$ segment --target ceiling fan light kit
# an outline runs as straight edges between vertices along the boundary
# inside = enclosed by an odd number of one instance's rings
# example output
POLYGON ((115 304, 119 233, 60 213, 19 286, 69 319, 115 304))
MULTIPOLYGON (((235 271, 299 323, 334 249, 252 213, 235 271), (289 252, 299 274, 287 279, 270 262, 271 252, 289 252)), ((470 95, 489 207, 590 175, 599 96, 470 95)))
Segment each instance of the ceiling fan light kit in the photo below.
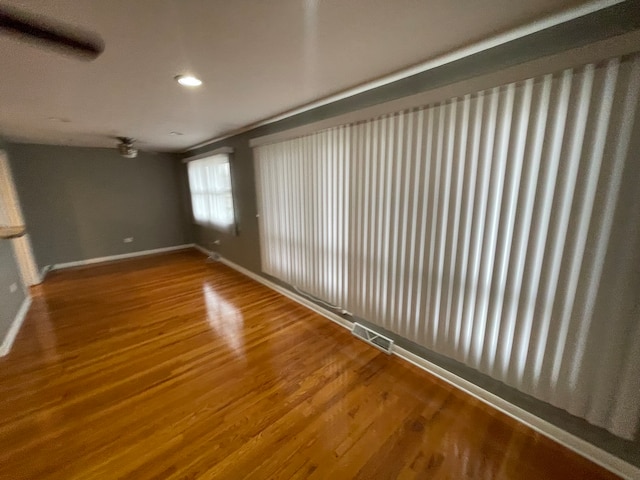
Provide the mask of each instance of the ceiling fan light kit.
POLYGON ((125 158, 136 158, 138 154, 138 149, 134 147, 133 143, 135 142, 135 139, 128 137, 117 137, 120 142, 117 147, 119 154, 125 158))

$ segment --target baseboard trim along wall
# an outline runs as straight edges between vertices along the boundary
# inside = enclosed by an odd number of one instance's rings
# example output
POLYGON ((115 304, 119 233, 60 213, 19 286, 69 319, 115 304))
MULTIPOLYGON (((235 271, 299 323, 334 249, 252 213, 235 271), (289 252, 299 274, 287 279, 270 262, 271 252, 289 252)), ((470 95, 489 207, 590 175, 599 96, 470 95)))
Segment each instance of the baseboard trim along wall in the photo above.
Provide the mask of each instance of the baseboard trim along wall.
POLYGON ((50 270, 57 270, 93 264, 137 257, 186 249, 194 247, 194 244, 183 244, 181 245, 174 246, 128 253, 94 258, 84 260, 62 263, 51 265, 48 270, 44 271, 47 267, 43 269, 45 275, 50 270))
MULTIPOLYGON (((480 387, 417 355, 395 344, 392 353, 437 377, 451 385, 551 439, 612 472, 622 477, 630 480, 640 478, 640 469, 576 436, 480 387)), ((352 330, 353 322, 326 310, 301 296, 221 256, 217 260, 233 269, 302 305, 347 329, 352 330)), ((214 253, 196 244, 193 246, 206 255, 210 255, 214 253)))
MULTIPOLYGON (((40 272, 40 281, 42 282, 49 271, 56 270, 111 261, 131 258, 148 255, 186 249, 194 247, 194 244, 185 244, 174 246, 110 256, 100 257, 84 260, 51 265, 43 267, 40 272)), ((7 333, 0 346, 0 357, 7 355, 10 351, 31 304, 31 296, 27 296, 23 302, 14 319, 7 333)))
POLYGON ((46 265, 40 270, 39 274, 40 276, 39 283, 42 283, 46 277, 46 276, 48 273, 52 268, 52 266, 50 265, 46 265))
POLYGON ((31 296, 29 294, 24 300, 11 325, 0 346, 0 357, 7 355, 11 350, 13 344, 17 336, 29 310, 32 300, 31 296))

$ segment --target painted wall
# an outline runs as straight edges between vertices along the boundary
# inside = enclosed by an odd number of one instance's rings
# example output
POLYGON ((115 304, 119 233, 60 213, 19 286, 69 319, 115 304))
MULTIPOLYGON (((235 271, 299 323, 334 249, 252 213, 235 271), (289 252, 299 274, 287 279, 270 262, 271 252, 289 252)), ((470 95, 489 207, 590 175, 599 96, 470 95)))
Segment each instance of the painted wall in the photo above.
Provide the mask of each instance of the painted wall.
POLYGON ((11 166, 38 267, 113 255, 173 246, 187 243, 189 236, 183 196, 183 182, 179 181, 182 166, 176 158, 168 154, 152 154, 141 152, 136 159, 124 159, 113 149, 17 144, 6 144, 11 166), (125 237, 133 237, 133 243, 123 243, 125 237))
POLYGON ((0 344, 5 337, 17 313, 26 297, 26 290, 23 286, 18 267, 10 240, 0 239, 0 344), (9 290, 14 283, 18 287, 14 293, 9 290))
MULTIPOLYGON (((631 0, 626 2, 462 59, 434 69, 352 97, 282 120, 189 152, 185 157, 201 154, 225 146, 234 147, 234 152, 231 163, 239 232, 236 237, 212 229, 193 225, 193 240, 207 249, 214 249, 228 259, 260 275, 267 276, 261 273, 253 155, 249 143, 250 139, 286 130, 431 89, 475 77, 600 40, 640 29, 640 0, 631 0), (211 242, 217 238, 221 244, 214 247, 211 242)), ((634 441, 623 440, 600 428, 592 426, 585 421, 496 381, 479 372, 390 333, 386 332, 405 348, 443 367, 524 409, 596 445, 640 467, 640 436, 634 441)))
POLYGON ((640 29, 640 0, 632 0, 548 29, 527 36, 413 76, 392 83, 252 130, 190 152, 183 157, 198 155, 227 145, 235 149, 231 164, 234 186, 234 195, 239 233, 235 236, 220 232, 211 227, 192 225, 191 232, 196 243, 210 249, 214 249, 227 258, 255 272, 260 274, 259 242, 253 157, 249 143, 250 139, 290 129, 388 101, 404 97, 496 71, 628 32, 640 29), (213 240, 220 240, 220 245, 213 247, 213 240))

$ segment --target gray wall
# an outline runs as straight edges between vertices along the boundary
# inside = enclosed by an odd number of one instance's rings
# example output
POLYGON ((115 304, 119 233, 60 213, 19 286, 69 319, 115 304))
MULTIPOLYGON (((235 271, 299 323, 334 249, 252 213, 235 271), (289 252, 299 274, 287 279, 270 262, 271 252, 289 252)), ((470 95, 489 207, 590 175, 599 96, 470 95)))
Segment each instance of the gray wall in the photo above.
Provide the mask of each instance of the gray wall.
POLYGON ((113 149, 18 144, 6 144, 11 166, 38 268, 49 265, 185 244, 189 241, 183 196, 183 182, 179 181, 182 169, 180 162, 173 155, 141 153, 134 159, 123 158, 113 149), (123 243, 124 237, 134 237, 133 243, 123 243))
POLYGON ((10 240, 0 239, 0 343, 3 341, 22 303, 26 297, 26 292, 21 279, 16 261, 14 257, 12 244, 10 240), (15 283, 18 289, 12 293, 9 288, 15 283))
MULTIPOLYGON (((212 227, 203 226, 192 224, 192 235, 195 242, 210 250, 218 251, 225 257, 255 272, 260 273, 259 231, 258 231, 256 194, 253 167, 253 158, 247 135, 241 135, 228 139, 225 145, 235 148, 231 158, 232 179, 235 209, 237 224, 237 235, 219 231, 212 227), (220 245, 213 245, 214 240, 220 240, 220 245)), ((188 182, 186 175, 183 181, 188 182)))
MULTIPOLYGON (((227 145, 235 149, 231 164, 238 223, 238 236, 232 236, 207 227, 193 226, 193 241, 209 249, 214 249, 226 258, 258 274, 265 276, 261 271, 260 262, 255 183, 252 151, 249 145, 249 139, 286 130, 388 101, 464 80, 625 33, 640 29, 640 0, 630 0, 623 3, 442 66, 340 101, 314 109, 272 124, 266 125, 190 152, 185 157, 201 154, 227 145), (210 242, 218 238, 222 243, 214 248, 210 242)), ((509 387, 465 366, 429 351, 404 339, 396 338, 397 342, 409 350, 420 355, 495 394, 640 467, 640 440, 632 441, 621 440, 603 429, 590 425, 585 421, 509 387)))
POLYGON ((249 131, 187 153, 184 157, 199 155, 220 147, 229 146, 235 149, 231 164, 234 186, 234 194, 239 231, 237 236, 220 232, 211 227, 191 226, 191 232, 196 243, 212 250, 256 273, 261 273, 255 185, 252 150, 249 146, 249 139, 290 129, 388 101, 411 95, 523 63, 625 33, 640 29, 640 0, 630 0, 623 3, 507 43, 439 67, 345 99, 249 131), (220 239, 220 245, 213 247, 212 242, 220 239))

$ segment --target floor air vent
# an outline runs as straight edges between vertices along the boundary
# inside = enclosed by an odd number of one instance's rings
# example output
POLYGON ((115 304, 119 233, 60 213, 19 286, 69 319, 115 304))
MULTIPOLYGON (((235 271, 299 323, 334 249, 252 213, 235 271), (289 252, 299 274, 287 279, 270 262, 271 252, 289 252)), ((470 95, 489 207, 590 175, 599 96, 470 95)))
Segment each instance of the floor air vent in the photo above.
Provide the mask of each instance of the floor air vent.
POLYGON ((383 336, 364 326, 358 323, 354 323, 354 326, 352 330, 352 334, 358 337, 377 348, 391 355, 391 351, 393 344, 393 340, 383 336))

